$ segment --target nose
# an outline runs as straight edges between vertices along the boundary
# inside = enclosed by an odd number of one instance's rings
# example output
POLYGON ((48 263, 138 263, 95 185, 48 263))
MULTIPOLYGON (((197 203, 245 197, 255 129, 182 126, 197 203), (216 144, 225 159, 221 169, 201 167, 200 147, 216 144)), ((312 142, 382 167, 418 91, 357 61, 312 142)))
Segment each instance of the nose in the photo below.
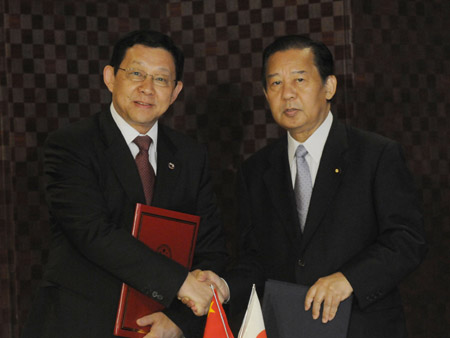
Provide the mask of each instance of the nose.
POLYGON ((139 89, 143 94, 150 95, 154 93, 154 85, 152 76, 147 76, 147 78, 143 81, 140 84, 139 89))
POLYGON ((286 100, 290 100, 296 97, 296 93, 294 87, 291 83, 288 83, 287 81, 282 84, 282 97, 286 100))

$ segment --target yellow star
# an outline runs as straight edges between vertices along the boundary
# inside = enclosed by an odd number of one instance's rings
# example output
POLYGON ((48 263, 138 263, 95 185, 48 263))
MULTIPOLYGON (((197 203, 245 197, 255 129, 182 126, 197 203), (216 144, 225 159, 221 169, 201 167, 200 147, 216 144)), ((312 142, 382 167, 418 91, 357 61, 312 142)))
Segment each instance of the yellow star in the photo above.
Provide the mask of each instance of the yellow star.
POLYGON ((214 301, 211 301, 211 302, 208 314, 209 316, 209 313, 215 313, 215 310, 214 312, 213 307, 214 301))

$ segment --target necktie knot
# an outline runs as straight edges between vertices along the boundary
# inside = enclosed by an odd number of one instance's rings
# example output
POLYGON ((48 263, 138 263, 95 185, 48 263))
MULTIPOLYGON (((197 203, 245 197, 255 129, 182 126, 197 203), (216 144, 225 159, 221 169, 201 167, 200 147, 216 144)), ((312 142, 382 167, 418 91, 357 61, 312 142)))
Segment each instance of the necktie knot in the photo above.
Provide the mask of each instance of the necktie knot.
POLYGON ((133 141, 138 147, 140 151, 144 151, 148 152, 152 139, 147 135, 143 136, 137 136, 133 141))
POLYGON ((296 156, 298 159, 303 158, 305 157, 308 152, 304 146, 305 145, 299 145, 296 150, 296 156))

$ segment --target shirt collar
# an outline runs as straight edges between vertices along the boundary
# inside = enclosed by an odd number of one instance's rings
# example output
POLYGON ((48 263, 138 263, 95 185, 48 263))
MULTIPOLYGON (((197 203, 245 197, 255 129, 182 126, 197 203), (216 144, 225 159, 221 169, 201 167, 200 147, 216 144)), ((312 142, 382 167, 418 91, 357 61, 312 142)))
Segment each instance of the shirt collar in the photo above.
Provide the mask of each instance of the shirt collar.
MULTIPOLYGON (((115 122, 122 134, 127 144, 130 145, 137 136, 142 135, 122 118, 115 109, 113 104, 111 102, 110 111, 111 109, 111 114, 115 122)), ((152 127, 145 135, 150 136, 153 142, 152 143, 157 150, 158 125, 158 120, 152 127)))
MULTIPOLYGON (((332 125, 333 117, 331 110, 324 121, 319 127, 303 144, 306 149, 314 162, 318 164, 320 161, 325 143, 332 125)), ((297 147, 301 144, 292 137, 288 131, 288 150, 289 160, 292 161, 295 159, 295 154, 297 147)))

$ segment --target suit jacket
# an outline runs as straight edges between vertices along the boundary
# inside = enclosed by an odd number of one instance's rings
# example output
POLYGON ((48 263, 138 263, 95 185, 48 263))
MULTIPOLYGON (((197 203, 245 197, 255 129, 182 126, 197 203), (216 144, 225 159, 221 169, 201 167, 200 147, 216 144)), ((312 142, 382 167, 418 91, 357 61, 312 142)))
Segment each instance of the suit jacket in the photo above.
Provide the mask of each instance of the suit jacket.
POLYGON ((243 163, 239 176, 240 228, 241 229, 239 263, 227 276, 231 291, 231 316, 236 318, 239 326, 251 289, 251 284, 256 282, 259 296, 263 295, 264 280, 271 279, 307 285, 312 285, 321 277, 340 271, 346 276, 353 288, 355 297, 348 338, 371 337, 404 337, 406 333, 400 298, 397 286, 404 277, 418 266, 426 251, 421 214, 411 176, 408 172, 399 144, 377 135, 346 126, 334 120, 324 148, 312 194, 304 231, 301 233, 295 202, 287 154, 287 136, 283 137, 259 151, 243 163))
MULTIPOLYGON (((188 273, 184 267, 153 251, 131 236, 131 231, 136 203, 145 203, 144 193, 135 161, 121 133, 112 118, 110 112, 103 112, 55 132, 49 136, 45 151, 46 194, 52 223, 52 236, 49 256, 44 278, 44 290, 38 297, 37 313, 31 314, 29 327, 35 327, 30 336, 48 337, 59 336, 64 332, 64 337, 112 337, 122 281, 128 284, 167 307, 166 313, 183 331, 186 337, 201 336, 201 319, 196 318, 189 309, 175 298, 188 273), (63 312, 67 308, 67 314, 55 315, 58 310, 63 312)), ((226 261, 226 251, 222 228, 211 181, 205 147, 174 131, 159 124, 157 152, 158 168, 152 205, 160 207, 201 216, 201 220, 193 262, 193 268, 210 269, 220 272, 226 261)))

